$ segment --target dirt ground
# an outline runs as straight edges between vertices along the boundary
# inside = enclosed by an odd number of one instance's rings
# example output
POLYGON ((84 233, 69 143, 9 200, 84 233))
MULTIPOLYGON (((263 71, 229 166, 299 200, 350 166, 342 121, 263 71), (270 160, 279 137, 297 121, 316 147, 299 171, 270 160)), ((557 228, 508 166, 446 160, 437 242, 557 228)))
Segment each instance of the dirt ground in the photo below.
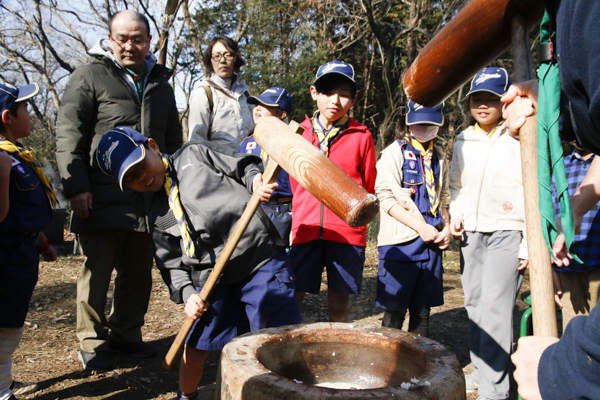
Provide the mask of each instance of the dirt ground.
MULTIPOLYGON (((144 331, 144 339, 158 348, 159 354, 155 358, 140 360, 116 355, 117 370, 101 373, 91 373, 83 370, 77 358, 78 342, 75 333, 75 301, 77 275, 84 257, 72 254, 73 241, 66 241, 59 249, 60 255, 57 263, 41 262, 39 281, 35 290, 24 330, 24 338, 13 359, 13 375, 16 380, 39 382, 39 392, 20 398, 45 400, 64 399, 174 399, 178 386, 178 366, 167 372, 161 368, 161 362, 184 319, 184 310, 169 300, 168 291, 162 282, 158 271, 154 268, 152 293, 144 331)), ((453 251, 447 251, 444 258, 445 277, 445 305, 432 309, 430 338, 450 348, 455 354, 463 367, 469 368, 468 319, 463 302, 458 253, 453 251)), ((377 249, 373 246, 368 246, 362 294, 351 297, 350 319, 353 324, 380 325, 383 313, 375 304, 377 249)), ((303 306, 303 312, 307 322, 324 322, 328 320, 325 290, 318 295, 308 295, 303 306)), ((200 399, 212 399, 220 352, 213 352, 208 358, 203 378, 200 384, 200 399)), ((519 298, 515 305, 515 337, 518 337, 518 323, 526 306, 519 298)), ((510 399, 517 399, 514 380, 510 399)), ((527 274, 522 290, 529 290, 527 274)), ((477 394, 469 394, 468 400, 476 400, 477 394)), ((108 314, 111 305, 109 301, 106 310, 108 314)))

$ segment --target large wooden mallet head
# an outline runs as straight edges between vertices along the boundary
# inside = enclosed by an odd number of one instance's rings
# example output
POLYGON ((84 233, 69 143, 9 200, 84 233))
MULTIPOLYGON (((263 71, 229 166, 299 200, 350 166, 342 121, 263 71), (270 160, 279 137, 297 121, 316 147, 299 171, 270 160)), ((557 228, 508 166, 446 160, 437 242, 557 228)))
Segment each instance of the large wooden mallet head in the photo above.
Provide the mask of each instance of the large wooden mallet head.
POLYGON ((526 29, 529 30, 541 21, 545 9, 541 0, 472 0, 423 48, 405 75, 403 81, 404 89, 409 99, 428 107, 433 107, 440 103, 462 86, 479 71, 503 53, 511 44, 511 24, 516 15, 522 19, 526 29))
POLYGON ((288 125, 275 117, 267 117, 260 120, 254 131, 254 137, 263 150, 272 158, 302 186, 350 226, 356 227, 365 225, 375 217, 378 211, 378 201, 375 195, 370 194, 303 137, 292 132, 288 125))

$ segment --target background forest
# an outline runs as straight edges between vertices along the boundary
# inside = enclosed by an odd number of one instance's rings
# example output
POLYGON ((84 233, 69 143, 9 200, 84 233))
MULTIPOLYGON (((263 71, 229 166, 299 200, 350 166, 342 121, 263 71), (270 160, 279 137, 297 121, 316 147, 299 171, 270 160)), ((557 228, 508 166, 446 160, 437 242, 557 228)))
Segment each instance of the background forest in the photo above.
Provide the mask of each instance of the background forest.
MULTIPOLYGON (((200 59, 208 41, 216 35, 226 35, 238 41, 246 62, 240 80, 250 85, 251 95, 258 95, 268 87, 277 85, 288 89, 294 98, 294 119, 301 121, 305 114, 312 115, 314 108, 309 89, 318 66, 333 59, 343 60, 353 64, 358 78, 358 98, 351 112, 356 119, 370 128, 379 151, 393 141, 396 122, 401 118, 407 100, 402 87, 402 77, 421 49, 465 4, 467 0, 288 0, 218 0, 212 1, 178 0, 173 18, 163 18, 167 0, 0 0, 0 79, 15 85, 36 82, 42 87, 42 94, 34 97, 32 107, 34 135, 23 142, 32 148, 40 160, 55 166, 55 120, 62 93, 72 71, 89 60, 86 51, 107 34, 109 16, 120 10, 133 9, 145 14, 150 19, 152 39, 151 49, 158 57, 161 28, 168 29, 169 37, 166 65, 176 71, 171 82, 175 89, 182 123, 187 133, 188 99, 194 84, 203 77, 200 59)), ((455 135, 469 124, 470 114, 464 96, 469 87, 464 87, 446 100, 442 145, 451 150, 455 135)), ((509 51, 493 63, 512 71, 512 59, 509 51)), ((530 34, 532 50, 537 43, 537 32, 530 34)))

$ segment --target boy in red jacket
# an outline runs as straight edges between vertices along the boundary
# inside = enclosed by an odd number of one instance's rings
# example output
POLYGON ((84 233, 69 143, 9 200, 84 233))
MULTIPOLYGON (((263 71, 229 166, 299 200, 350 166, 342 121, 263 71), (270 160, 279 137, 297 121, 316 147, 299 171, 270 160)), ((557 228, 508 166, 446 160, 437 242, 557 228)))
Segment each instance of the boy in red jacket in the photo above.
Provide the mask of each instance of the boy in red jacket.
MULTIPOLYGON (((296 292, 301 304, 306 293, 319 293, 323 268, 327 269, 329 322, 349 322, 349 295, 360 293, 365 255, 367 226, 352 228, 327 208, 293 179, 290 177, 293 194, 292 207, 292 243, 291 252, 292 268, 297 277, 296 292)), ((356 84, 354 70, 350 64, 336 60, 323 65, 318 69, 315 80, 310 90, 318 109, 312 118, 306 118, 302 125, 305 129, 303 136, 370 193, 374 193, 376 157, 372 135, 367 128, 348 116, 348 111, 356 99, 356 84)))

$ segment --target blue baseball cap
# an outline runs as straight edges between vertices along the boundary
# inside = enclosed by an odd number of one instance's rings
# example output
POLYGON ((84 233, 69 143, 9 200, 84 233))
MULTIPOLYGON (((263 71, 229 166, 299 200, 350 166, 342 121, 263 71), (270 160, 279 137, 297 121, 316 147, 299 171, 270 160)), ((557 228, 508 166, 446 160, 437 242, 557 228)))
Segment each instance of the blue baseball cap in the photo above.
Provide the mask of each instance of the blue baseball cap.
POLYGON ((484 91, 492 93, 500 97, 505 94, 512 83, 511 77, 505 69, 496 67, 486 68, 476 74, 471 83, 470 89, 466 96, 472 95, 472 93, 484 91))
POLYGON ((354 69, 351 64, 341 61, 335 60, 327 63, 319 67, 313 85, 315 85, 317 81, 326 75, 335 73, 343 76, 350 80, 351 82, 356 83, 354 69))
POLYGON ((410 100, 406 110, 406 125, 409 126, 419 124, 441 126, 444 124, 444 117, 443 112, 444 102, 432 108, 421 105, 410 100))
POLYGON ((9 84, 0 82, 0 113, 4 112, 4 111, 9 109, 17 102, 21 102, 29 99, 35 95, 39 92, 39 87, 37 83, 30 84, 19 87, 15 87, 9 84))
POLYGON ((123 190, 123 177, 129 169, 144 160, 145 156, 145 149, 144 144, 149 140, 145 136, 133 129, 125 127, 118 127, 109 131, 103 135, 98 145, 96 152, 96 157, 99 167, 104 173, 117 179, 121 190, 123 190))
POLYGON ((284 110, 288 115, 291 115, 293 107, 292 97, 286 89, 279 87, 271 87, 263 92, 260 96, 252 96, 248 98, 247 102, 250 104, 261 104, 265 106, 272 107, 278 107, 284 110))

